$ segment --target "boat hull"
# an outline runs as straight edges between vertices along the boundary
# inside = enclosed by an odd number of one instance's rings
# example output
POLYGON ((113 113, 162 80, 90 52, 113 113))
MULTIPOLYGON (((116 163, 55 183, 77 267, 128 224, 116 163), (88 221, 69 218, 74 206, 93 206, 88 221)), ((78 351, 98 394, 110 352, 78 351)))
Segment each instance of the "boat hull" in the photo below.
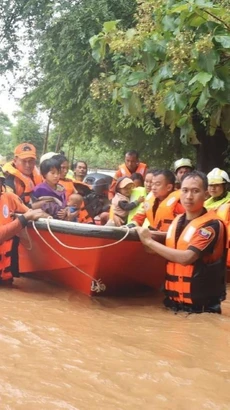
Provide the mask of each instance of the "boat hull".
POLYGON ((146 286, 156 289, 160 288, 164 282, 165 268, 165 260, 158 256, 146 252, 135 231, 130 232, 124 240, 122 240, 127 233, 125 229, 72 223, 53 220, 49 222, 50 229, 54 236, 48 231, 46 219, 35 223, 36 232, 31 224, 28 228, 28 237, 23 231, 19 248, 19 266, 21 275, 31 275, 37 278, 51 280, 79 291, 91 296, 96 295, 110 295, 125 291, 137 289, 146 286), (62 244, 76 248, 70 249, 62 244))

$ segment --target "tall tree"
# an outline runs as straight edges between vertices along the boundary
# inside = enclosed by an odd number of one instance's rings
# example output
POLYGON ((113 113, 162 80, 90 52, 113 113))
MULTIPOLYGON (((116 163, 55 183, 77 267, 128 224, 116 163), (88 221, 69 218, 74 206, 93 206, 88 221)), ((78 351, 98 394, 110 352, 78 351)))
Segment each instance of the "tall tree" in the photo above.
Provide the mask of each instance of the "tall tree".
POLYGON ((12 138, 11 134, 12 130, 12 124, 8 116, 2 112, 0 112, 0 138, 1 154, 2 156, 6 156, 8 153, 12 152, 12 138))
POLYGON ((17 112, 17 124, 12 127, 12 133, 13 147, 23 142, 27 142, 31 143, 36 147, 38 156, 42 154, 44 136, 44 132, 41 128, 41 123, 38 122, 36 115, 23 111, 17 112))
POLYGON ((137 14, 137 24, 133 27, 126 30, 121 29, 116 21, 105 22, 103 31, 91 39, 94 58, 99 62, 103 63, 101 77, 91 85, 96 99, 104 95, 112 94, 114 100, 123 106, 125 115, 141 119, 151 115, 157 118, 174 133, 179 128, 181 140, 186 144, 191 143, 196 147, 198 167, 206 171, 215 166, 223 167, 224 153, 227 147, 230 136, 230 13, 229 2, 200 0, 184 0, 180 1, 166 0, 143 0, 139 2, 137 14), (113 67, 107 68, 106 62, 107 54, 112 55, 113 67))

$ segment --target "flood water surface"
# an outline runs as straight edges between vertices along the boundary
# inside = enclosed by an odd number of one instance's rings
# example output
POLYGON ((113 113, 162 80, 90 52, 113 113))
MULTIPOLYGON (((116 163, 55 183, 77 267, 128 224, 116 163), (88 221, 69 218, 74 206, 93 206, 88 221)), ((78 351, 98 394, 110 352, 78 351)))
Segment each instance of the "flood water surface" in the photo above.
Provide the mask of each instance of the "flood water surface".
POLYGON ((0 409, 47 410, 67 409, 94 410, 176 409, 185 410, 201 409, 230 410, 230 296, 223 304, 223 315, 217 315, 205 313, 200 315, 175 314, 162 307, 162 294, 114 298, 102 298, 92 299, 68 289, 63 289, 55 285, 28 279, 18 279, 14 289, 1 289, 0 305, 2 314, 0 324, 0 409))

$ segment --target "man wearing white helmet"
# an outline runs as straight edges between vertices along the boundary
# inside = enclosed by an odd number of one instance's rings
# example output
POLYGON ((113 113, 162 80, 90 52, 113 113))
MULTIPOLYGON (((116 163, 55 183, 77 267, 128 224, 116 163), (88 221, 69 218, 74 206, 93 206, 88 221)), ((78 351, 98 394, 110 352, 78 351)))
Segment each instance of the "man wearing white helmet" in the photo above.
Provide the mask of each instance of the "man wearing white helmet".
POLYGON ((193 170, 193 166, 191 160, 187 158, 182 158, 180 159, 175 161, 174 166, 174 170, 176 177, 176 185, 179 190, 181 184, 181 180, 184 174, 185 174, 192 171, 193 170))
POLYGON ((223 204, 230 202, 230 192, 228 192, 228 184, 230 181, 228 174, 225 171, 218 168, 214 168, 211 172, 209 172, 207 176, 208 178, 208 193, 209 191, 210 198, 205 201, 205 205, 206 209, 217 209, 223 204))

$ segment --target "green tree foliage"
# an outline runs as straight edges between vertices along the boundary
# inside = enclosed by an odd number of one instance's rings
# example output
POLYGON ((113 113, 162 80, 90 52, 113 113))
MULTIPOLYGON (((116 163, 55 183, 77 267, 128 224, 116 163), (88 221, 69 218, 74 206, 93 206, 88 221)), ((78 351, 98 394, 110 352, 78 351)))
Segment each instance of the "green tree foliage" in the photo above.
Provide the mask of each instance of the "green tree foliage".
MULTIPOLYGON (((28 93, 26 97, 27 110, 39 105, 44 109, 52 110, 52 119, 57 128, 55 135, 59 142, 58 148, 68 139, 72 148, 80 146, 95 137, 101 141, 100 145, 106 143, 111 150, 122 148, 123 153, 131 147, 139 150, 144 160, 153 163, 159 159, 163 160, 164 153, 174 140, 167 130, 159 131, 160 123, 156 123, 151 113, 144 118, 124 117, 121 107, 113 103, 106 93, 95 100, 92 96, 94 92, 94 80, 102 70, 107 70, 114 65, 109 55, 102 64, 97 63, 91 54, 91 49, 89 41, 90 37, 99 33, 105 19, 110 17, 119 21, 120 26, 126 30, 135 24, 134 12, 137 4, 131 0, 122 1, 102 0, 96 2, 92 0, 86 0, 76 4, 69 4, 69 9, 66 8, 64 13, 59 10, 60 14, 54 19, 46 31, 42 33, 39 41, 40 45, 36 53, 31 59, 31 64, 34 68, 29 83, 33 88, 32 92, 28 93), (158 137, 164 133, 164 140, 158 137)), ((163 163, 171 164, 172 158, 163 163)), ((106 30, 110 30, 110 23, 106 30)), ((57 147, 56 140, 53 146, 57 147)), ((178 141, 177 146, 182 145, 178 141)))
POLYGON ((55 0, 1 0, 0 5, 0 74, 3 74, 9 70, 12 70, 17 67, 20 60, 20 55, 22 55, 22 50, 20 53, 20 42, 24 34, 26 34, 26 40, 33 40, 35 31, 45 29, 47 23, 54 10, 55 0))
POLYGON ((10 120, 7 115, 1 112, 0 113, 0 142, 1 150, 0 152, 1 156, 5 156, 9 154, 8 153, 12 152, 12 141, 11 134, 12 124, 10 120))
POLYGON ((113 21, 105 23, 102 32, 90 39, 94 58, 99 62, 104 62, 104 67, 99 78, 93 81, 91 88, 95 99, 111 95, 114 100, 123 106, 124 115, 145 120, 146 116, 152 115, 160 120, 162 126, 167 126, 173 132, 180 129, 180 139, 186 144, 191 143, 196 146, 201 165, 206 170, 213 166, 223 165, 223 152, 227 146, 227 140, 230 136, 230 10, 228 2, 199 0, 185 0, 179 1, 167 0, 141 0, 138 5, 136 26, 125 30, 119 27, 119 22, 113 21), (112 55, 113 67, 106 67, 107 54, 112 55), (207 160, 205 164, 205 154, 207 160))
POLYGON ((12 139, 13 147, 23 142, 27 142, 31 143, 36 147, 38 156, 40 156, 42 152, 44 135, 44 132, 41 131, 41 124, 39 123, 35 114, 31 114, 24 111, 17 112, 17 124, 12 127, 12 139))

